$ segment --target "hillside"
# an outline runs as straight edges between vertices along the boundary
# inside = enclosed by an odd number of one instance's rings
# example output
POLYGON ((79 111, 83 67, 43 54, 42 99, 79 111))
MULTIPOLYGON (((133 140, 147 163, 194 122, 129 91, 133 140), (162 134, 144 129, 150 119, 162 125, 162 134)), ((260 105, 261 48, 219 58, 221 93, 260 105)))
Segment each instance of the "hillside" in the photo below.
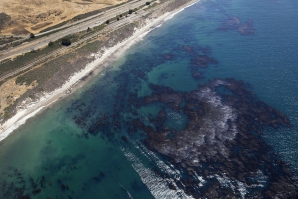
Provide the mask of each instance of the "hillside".
POLYGON ((0 35, 27 35, 29 32, 36 33, 48 27, 55 25, 79 15, 103 8, 109 6, 119 4, 128 0, 0 0, 0 35))

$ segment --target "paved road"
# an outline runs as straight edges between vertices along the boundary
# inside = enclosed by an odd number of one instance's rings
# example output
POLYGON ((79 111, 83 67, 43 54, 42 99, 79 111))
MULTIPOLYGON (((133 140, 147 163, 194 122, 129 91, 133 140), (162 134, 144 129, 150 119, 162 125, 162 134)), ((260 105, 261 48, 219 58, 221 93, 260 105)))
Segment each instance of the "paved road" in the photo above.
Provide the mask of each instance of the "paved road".
POLYGON ((112 18, 131 9, 137 8, 144 4, 149 0, 135 0, 118 7, 113 8, 103 13, 90 17, 86 20, 82 20, 81 23, 77 22, 71 26, 65 29, 60 31, 41 38, 39 39, 34 40, 31 42, 25 43, 19 46, 0 52, 0 61, 16 55, 25 53, 34 50, 38 49, 47 45, 50 41, 54 41, 65 36, 84 30, 88 30, 87 29, 89 26, 91 28, 99 25, 107 20, 112 18), (102 23, 95 24, 95 23, 99 21, 102 23))
MULTIPOLYGON (((99 17, 101 16, 106 12, 103 12, 99 13, 95 15, 79 20, 70 24, 67 24, 51 30, 44 32, 36 34, 36 36, 38 36, 50 33, 51 32, 55 31, 69 27, 76 25, 80 23, 85 22, 89 20, 96 18, 94 17, 99 17)), ((114 8, 108 10, 107 12, 112 12, 113 10, 117 10, 122 7, 129 7, 129 4, 135 3, 141 0, 134 0, 129 2, 128 1, 128 5, 124 5, 114 8)))
POLYGON ((58 55, 60 55, 68 49, 96 36, 102 33, 102 32, 106 32, 120 28, 134 21, 150 12, 151 12, 158 9, 162 9, 166 7, 172 0, 169 1, 161 5, 154 7, 154 8, 147 11, 141 10, 137 14, 133 14, 126 18, 124 18, 111 24, 102 30, 95 33, 76 42, 72 43, 72 45, 67 47, 65 46, 55 51, 50 54, 46 55, 42 58, 31 63, 8 74, 4 76, 0 77, 0 81, 5 80, 5 79, 17 74, 20 72, 25 70, 35 65, 53 57, 55 57, 58 55))
POLYGON ((116 22, 111 24, 102 30, 95 33, 78 41, 71 44, 71 46, 64 46, 60 48, 61 49, 55 51, 50 54, 46 55, 40 59, 33 62, 8 74, 4 76, 0 77, 0 81, 5 80, 5 79, 17 74, 20 72, 25 70, 29 68, 50 58, 55 57, 58 55, 60 55, 64 52, 69 48, 73 47, 81 43, 98 35, 103 32, 108 32, 108 31, 120 28, 136 20, 141 17, 144 12, 145 11, 142 11, 138 13, 140 14, 134 14, 128 17, 116 22))

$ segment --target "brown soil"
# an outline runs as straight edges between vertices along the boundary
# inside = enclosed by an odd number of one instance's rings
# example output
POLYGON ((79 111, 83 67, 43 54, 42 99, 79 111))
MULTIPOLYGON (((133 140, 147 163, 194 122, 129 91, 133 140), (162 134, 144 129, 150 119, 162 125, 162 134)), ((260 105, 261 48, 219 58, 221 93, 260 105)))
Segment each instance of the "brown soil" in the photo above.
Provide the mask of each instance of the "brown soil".
POLYGON ((21 35, 28 34, 28 32, 37 33, 46 28, 60 23, 67 20, 71 19, 76 16, 96 10, 109 6, 119 4, 128 0, 60 0, 0 0, 0 35, 21 35))
MULTIPOLYGON (((63 55, 49 61, 31 70, 19 75, 19 77, 23 77, 23 85, 17 85, 15 82, 16 78, 11 79, 1 85, 0 81, 0 123, 4 121, 12 115, 16 114, 16 107, 20 105, 24 99, 38 97, 41 92, 51 92, 60 87, 73 74, 81 70, 89 63, 95 59, 94 56, 90 56, 91 53, 100 52, 101 47, 110 47, 132 35, 136 27, 143 25, 144 21, 141 19, 140 21, 129 24, 115 31, 102 33, 91 41, 86 42, 79 47, 71 50, 63 55), (14 103, 8 103, 4 100, 9 96, 14 96, 14 103), (10 107, 4 112, 9 114, 6 119, 3 115, 5 107, 10 107), (22 90, 19 93, 14 91, 18 89, 22 90), (27 82, 29 86, 24 86, 27 82)), ((190 1, 191 0, 177 0, 172 3, 168 4, 164 12, 173 10, 190 1)), ((155 18, 164 13, 163 12, 157 11, 146 15, 147 18, 155 18)), ((90 74, 80 80, 85 81, 90 74)), ((3 17, 8 17, 4 15, 3 17)))
POLYGON ((32 27, 31 26, 31 30, 39 30, 52 24, 54 22, 43 22, 45 23, 41 23, 36 25, 32 27))
POLYGON ((36 81, 32 82, 30 86, 16 84, 15 82, 16 78, 14 78, 9 80, 0 86, 0 115, 4 113, 4 110, 5 108, 10 106, 11 105, 27 91, 37 86, 37 85, 36 81))
POLYGON ((22 35, 29 34, 29 31, 22 26, 18 26, 20 27, 16 27, 12 29, 11 33, 14 35, 22 35))

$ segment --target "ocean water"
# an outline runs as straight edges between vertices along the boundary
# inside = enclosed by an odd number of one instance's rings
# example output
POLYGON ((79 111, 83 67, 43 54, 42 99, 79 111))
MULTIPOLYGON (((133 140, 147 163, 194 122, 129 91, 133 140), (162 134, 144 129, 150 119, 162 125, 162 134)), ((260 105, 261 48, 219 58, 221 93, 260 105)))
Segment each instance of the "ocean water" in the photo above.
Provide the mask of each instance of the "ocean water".
POLYGON ((297 198, 298 146, 298 68, 298 22, 298 2, 294 0, 201 0, 150 32, 144 39, 133 46, 107 69, 94 77, 88 84, 29 120, 6 139, 0 143, 0 198, 6 199, 15 198, 143 198, 272 198, 276 196, 280 198, 297 198))

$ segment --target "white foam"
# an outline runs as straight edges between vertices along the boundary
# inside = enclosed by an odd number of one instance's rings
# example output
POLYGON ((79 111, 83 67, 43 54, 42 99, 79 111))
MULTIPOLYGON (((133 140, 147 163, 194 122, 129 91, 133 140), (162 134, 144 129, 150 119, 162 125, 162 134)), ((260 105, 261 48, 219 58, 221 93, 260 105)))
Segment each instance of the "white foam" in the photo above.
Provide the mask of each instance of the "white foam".
POLYGON ((181 174, 179 170, 174 169, 174 167, 175 166, 171 165, 170 166, 164 163, 164 161, 160 160, 160 158, 154 153, 146 148, 143 144, 139 143, 137 144, 139 145, 135 145, 136 148, 144 154, 147 154, 150 158, 150 159, 156 163, 158 167, 166 173, 173 178, 177 179, 175 180, 180 180, 181 174))
POLYGON ((141 179, 153 196, 157 199, 185 199, 183 198, 188 199, 194 198, 193 197, 186 195, 183 190, 179 189, 173 179, 164 179, 156 174, 150 169, 145 167, 142 163, 140 159, 136 157, 133 153, 123 148, 122 149, 122 150, 127 159, 131 162, 133 167, 135 170, 139 175, 141 179), (175 186, 176 190, 173 190, 168 187, 169 182, 170 183, 175 186))
POLYGON ((233 185, 231 180, 223 174, 223 176, 220 176, 216 174, 215 176, 217 180, 218 180, 222 187, 228 187, 232 189, 235 194, 235 186, 233 185))
MULTIPOLYGON (((2 133, 0 135, 0 141, 1 141, 6 138, 6 137, 20 126, 24 124, 26 121, 28 119, 32 117, 36 114, 42 109, 45 107, 39 107, 38 109, 28 114, 24 117, 21 119, 16 123, 8 128, 2 133)), ((19 113, 21 115, 26 115, 23 113, 27 112, 24 110, 19 113)), ((13 118, 13 119, 8 122, 13 122, 18 118, 13 118)))
MULTIPOLYGON (((169 19, 169 16, 173 16, 178 13, 184 9, 180 9, 180 10, 172 12, 165 13, 161 16, 155 19, 148 19, 143 27, 136 29, 134 33, 131 37, 120 42, 112 47, 102 49, 103 53, 93 53, 89 55, 96 58, 94 61, 86 65, 84 69, 72 75, 66 83, 59 88, 54 91, 50 93, 45 93, 41 96, 39 100, 30 103, 26 103, 23 107, 17 110, 17 114, 4 123, 0 125, 0 141, 4 140, 8 136, 16 129, 26 122, 26 120, 34 116, 46 106, 47 106, 66 94, 70 93, 71 87, 77 84, 81 78, 85 76, 95 69, 98 69, 104 63, 110 63, 106 60, 111 57, 116 58, 123 54, 123 52, 133 45, 139 41, 152 30, 152 26, 158 24, 157 27, 161 26, 163 22, 169 19)), ((188 7, 199 1, 196 1, 192 4, 186 6, 188 7)))
POLYGON ((195 4, 201 0, 197 0, 195 1, 192 3, 191 3, 188 5, 184 7, 178 11, 173 13, 167 17, 165 18, 165 22, 166 21, 173 18, 175 15, 189 7, 195 4))
POLYGON ((234 192, 234 194, 236 190, 239 192, 242 198, 246 198, 245 197, 248 192, 248 188, 263 187, 264 185, 267 181, 267 177, 259 170, 256 172, 256 176, 254 177, 257 181, 259 183, 255 184, 248 185, 245 183, 241 182, 237 180, 232 180, 224 174, 221 174, 221 176, 217 174, 215 175, 208 176, 208 178, 214 178, 214 177, 218 180, 222 187, 226 187, 231 188, 234 192))
POLYGON ((206 184, 206 180, 203 180, 205 179, 201 176, 199 176, 195 171, 194 174, 194 175, 197 179, 198 180, 200 181, 199 185, 200 187, 204 186, 205 182, 206 184))
POLYGON ((245 198, 245 196, 248 192, 247 187, 246 189, 247 185, 241 182, 237 181, 238 186, 238 190, 240 193, 242 198, 245 198))

